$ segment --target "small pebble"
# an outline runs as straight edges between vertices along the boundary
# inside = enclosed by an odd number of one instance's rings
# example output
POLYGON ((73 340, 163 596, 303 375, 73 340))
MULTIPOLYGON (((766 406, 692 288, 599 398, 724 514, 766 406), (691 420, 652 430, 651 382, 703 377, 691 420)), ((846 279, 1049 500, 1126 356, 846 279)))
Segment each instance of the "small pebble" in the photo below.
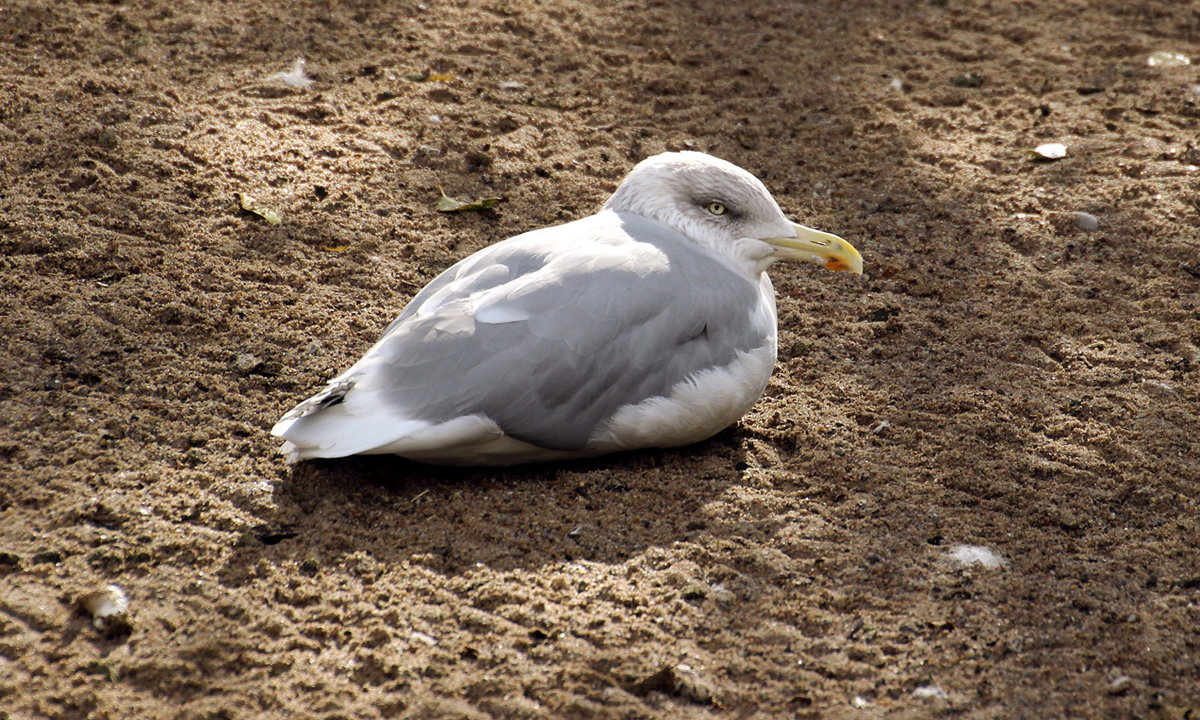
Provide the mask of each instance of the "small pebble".
POLYGON ((1119 695, 1129 690, 1132 684, 1132 680, 1128 675, 1121 674, 1111 679, 1108 684, 1107 692, 1112 695, 1119 695))
POLYGON ((263 363, 262 360, 252 353, 242 352, 237 354, 234 360, 234 366, 237 371, 244 375, 250 374, 261 367, 263 363))
POLYGON ((1085 232, 1095 232, 1099 227, 1099 220, 1095 216, 1085 212, 1075 212, 1074 223, 1078 229, 1085 232))
POLYGON ((947 698, 947 692, 940 687, 933 685, 919 686, 912 691, 912 697, 921 699, 932 698, 943 699, 947 698))

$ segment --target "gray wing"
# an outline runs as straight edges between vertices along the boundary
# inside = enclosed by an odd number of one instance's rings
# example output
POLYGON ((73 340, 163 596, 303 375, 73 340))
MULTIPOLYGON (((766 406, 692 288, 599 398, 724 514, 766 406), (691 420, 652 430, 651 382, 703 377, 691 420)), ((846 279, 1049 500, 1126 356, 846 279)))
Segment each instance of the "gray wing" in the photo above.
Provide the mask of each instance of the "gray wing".
POLYGON ((622 406, 667 393, 674 385, 705 368, 729 364, 739 352, 761 347, 771 329, 754 320, 760 298, 758 286, 670 229, 636 216, 623 216, 590 240, 572 244, 571 230, 595 235, 598 228, 562 226, 515 237, 467 259, 428 285, 390 326, 377 345, 341 380, 354 382, 348 393, 373 391, 383 405, 403 417, 434 423, 480 412, 495 421, 507 435, 541 447, 558 450, 580 450, 600 424, 622 406))

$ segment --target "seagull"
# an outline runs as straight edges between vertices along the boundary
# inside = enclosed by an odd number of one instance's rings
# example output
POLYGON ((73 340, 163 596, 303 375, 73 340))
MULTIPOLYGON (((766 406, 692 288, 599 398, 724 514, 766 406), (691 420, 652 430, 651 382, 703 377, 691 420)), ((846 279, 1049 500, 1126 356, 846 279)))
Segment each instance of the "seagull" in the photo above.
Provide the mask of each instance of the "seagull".
POLYGON ((281 449, 290 462, 365 454, 393 454, 428 464, 482 466, 565 460, 638 449, 679 447, 705 440, 740 419, 762 395, 777 358, 777 319, 774 290, 765 270, 778 259, 813 261, 833 270, 862 274, 862 255, 842 238, 789 221, 759 178, 733 164, 700 152, 669 152, 647 158, 635 166, 598 213, 575 221, 523 233, 485 248, 450 267, 419 292, 358 362, 280 418, 270 432, 286 441, 281 449))

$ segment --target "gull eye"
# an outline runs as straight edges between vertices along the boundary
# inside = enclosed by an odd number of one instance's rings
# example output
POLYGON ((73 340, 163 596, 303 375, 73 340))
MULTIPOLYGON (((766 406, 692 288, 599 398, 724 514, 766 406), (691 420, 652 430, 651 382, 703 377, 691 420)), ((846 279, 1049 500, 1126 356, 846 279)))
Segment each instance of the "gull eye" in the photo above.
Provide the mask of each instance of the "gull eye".
POLYGON ((724 215, 727 211, 725 204, 719 201, 713 201, 707 204, 706 209, 707 211, 716 216, 724 215))

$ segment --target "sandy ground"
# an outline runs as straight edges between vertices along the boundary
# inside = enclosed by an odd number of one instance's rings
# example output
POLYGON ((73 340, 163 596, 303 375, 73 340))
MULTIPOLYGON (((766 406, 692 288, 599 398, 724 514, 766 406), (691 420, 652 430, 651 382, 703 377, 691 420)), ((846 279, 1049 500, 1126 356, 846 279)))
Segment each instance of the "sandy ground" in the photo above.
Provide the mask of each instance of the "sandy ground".
POLYGON ((460 2, 13 2, 0 4, 0 718, 1184 718, 1200 712, 1200 139, 1200 70, 1149 64, 1155 51, 1200 58, 1200 18, 1190 2, 729 2, 464 0, 460 2), (355 359, 422 285, 455 261, 501 237, 593 213, 635 161, 663 149, 705 149, 758 173, 793 218, 850 238, 864 253, 868 275, 854 279, 805 265, 776 266, 783 348, 767 394, 741 423, 700 446, 556 466, 450 472, 381 457, 285 466, 266 430, 281 413, 355 359), (100 630, 77 608, 80 596, 112 582, 129 594, 129 611, 100 630), (495 211, 447 216, 434 211, 439 185, 456 197, 504 196, 495 211), (1006 564, 967 566, 951 558, 960 543, 990 547, 1006 564), (301 90, 275 77, 303 55, 313 85, 301 90), (238 208, 240 192, 278 212, 278 227, 238 208), (1065 159, 1035 163, 1030 149, 1053 141, 1067 145, 1065 159), (1099 227, 1081 230, 1076 213, 1091 213, 1099 227))

